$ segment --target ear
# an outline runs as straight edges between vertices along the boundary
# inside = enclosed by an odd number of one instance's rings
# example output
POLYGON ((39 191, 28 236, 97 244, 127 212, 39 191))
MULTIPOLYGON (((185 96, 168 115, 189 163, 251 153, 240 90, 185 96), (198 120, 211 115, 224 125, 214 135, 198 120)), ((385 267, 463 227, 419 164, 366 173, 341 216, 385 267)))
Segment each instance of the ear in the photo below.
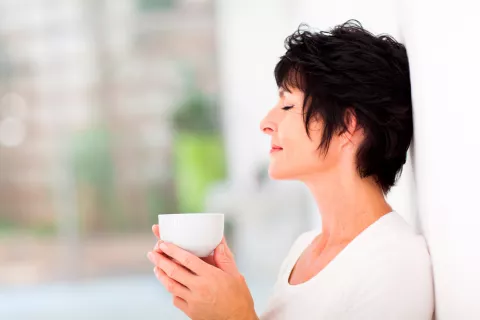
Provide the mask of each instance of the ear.
POLYGON ((357 123, 357 119, 356 114, 353 108, 349 108, 345 111, 344 118, 345 130, 342 134, 342 147, 351 146, 355 146, 360 141, 357 141, 360 134, 359 130, 357 123))

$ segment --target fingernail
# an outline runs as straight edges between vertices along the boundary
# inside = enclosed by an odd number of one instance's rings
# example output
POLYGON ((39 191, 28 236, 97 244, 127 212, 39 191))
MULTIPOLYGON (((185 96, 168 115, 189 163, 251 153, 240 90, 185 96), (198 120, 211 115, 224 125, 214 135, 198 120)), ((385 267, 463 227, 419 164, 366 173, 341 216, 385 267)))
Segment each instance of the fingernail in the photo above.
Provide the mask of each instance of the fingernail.
POLYGON ((155 246, 155 250, 158 250, 160 248, 160 244, 163 242, 161 240, 157 242, 155 246))
POLYGON ((221 243, 219 250, 220 248, 220 253, 223 255, 225 255, 225 246, 222 244, 221 243))
POLYGON ((161 244, 160 242, 159 248, 164 251, 167 251, 168 250, 168 246, 163 242, 161 244))

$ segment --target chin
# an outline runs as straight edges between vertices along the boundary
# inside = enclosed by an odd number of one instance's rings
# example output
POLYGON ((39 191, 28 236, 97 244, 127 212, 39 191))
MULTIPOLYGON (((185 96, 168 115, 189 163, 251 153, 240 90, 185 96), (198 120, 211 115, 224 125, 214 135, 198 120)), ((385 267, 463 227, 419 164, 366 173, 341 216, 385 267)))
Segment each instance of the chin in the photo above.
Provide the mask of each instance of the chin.
POLYGON ((271 179, 276 180, 293 180, 295 179, 295 175, 293 175, 289 172, 286 170, 281 170, 280 168, 270 167, 268 172, 271 179))

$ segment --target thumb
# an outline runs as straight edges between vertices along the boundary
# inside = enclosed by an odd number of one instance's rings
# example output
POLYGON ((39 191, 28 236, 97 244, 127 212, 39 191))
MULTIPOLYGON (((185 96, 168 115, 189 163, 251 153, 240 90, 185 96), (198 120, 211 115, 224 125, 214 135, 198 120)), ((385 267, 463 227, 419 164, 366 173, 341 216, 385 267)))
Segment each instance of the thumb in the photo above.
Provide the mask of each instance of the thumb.
POLYGON ((214 252, 214 260, 217 267, 222 270, 229 274, 234 275, 238 274, 238 270, 235 262, 234 257, 227 244, 224 237, 221 242, 217 247, 214 252))

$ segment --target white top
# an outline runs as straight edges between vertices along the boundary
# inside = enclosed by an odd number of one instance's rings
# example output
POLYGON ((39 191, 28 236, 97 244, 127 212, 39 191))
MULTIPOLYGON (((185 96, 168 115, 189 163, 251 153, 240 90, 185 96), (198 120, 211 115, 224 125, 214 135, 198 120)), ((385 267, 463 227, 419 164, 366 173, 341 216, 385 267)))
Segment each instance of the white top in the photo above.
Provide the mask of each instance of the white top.
POLYGON ((434 308, 433 285, 430 258, 424 238, 414 232, 401 216, 394 212, 383 216, 367 228, 350 243, 322 270, 307 282, 296 285, 289 285, 289 276, 300 255, 320 232, 312 231, 303 234, 296 240, 281 267, 277 282, 265 313, 259 318, 263 320, 348 320, 431 320, 434 308))

